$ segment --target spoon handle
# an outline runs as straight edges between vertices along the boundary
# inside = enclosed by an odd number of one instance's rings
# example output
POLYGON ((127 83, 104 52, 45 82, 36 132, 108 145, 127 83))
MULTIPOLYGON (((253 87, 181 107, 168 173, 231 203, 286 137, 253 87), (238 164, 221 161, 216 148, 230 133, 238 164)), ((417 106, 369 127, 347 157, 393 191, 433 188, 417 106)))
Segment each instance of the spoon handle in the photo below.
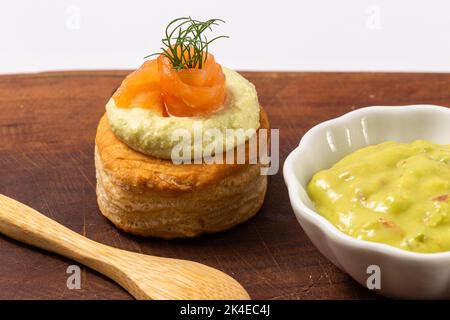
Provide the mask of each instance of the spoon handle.
POLYGON ((101 272, 102 266, 105 262, 103 256, 107 253, 111 253, 115 249, 91 240, 69 229, 31 208, 15 200, 0 194, 0 232, 18 241, 53 252, 77 261, 101 272))

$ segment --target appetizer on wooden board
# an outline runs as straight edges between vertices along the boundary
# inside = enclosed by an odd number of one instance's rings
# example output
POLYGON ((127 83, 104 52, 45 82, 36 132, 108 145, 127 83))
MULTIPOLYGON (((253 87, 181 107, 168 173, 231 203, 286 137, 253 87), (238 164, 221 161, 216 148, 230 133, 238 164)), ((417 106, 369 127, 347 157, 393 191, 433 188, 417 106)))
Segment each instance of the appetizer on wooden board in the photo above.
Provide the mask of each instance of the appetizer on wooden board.
MULTIPOLYGON (((235 71, 222 67, 208 50, 208 45, 222 36, 208 40, 204 34, 222 21, 215 18, 204 22, 187 18, 180 18, 171 22, 166 29, 161 53, 150 55, 148 60, 138 69, 126 77, 106 105, 106 113, 100 121, 96 138, 95 159, 97 179, 97 197, 101 212, 119 228, 125 231, 139 235, 166 238, 189 237, 226 230, 250 218, 258 212, 263 203, 267 186, 267 176, 261 174, 261 162, 252 158, 250 152, 246 152, 244 162, 237 161, 238 150, 252 150, 252 142, 261 143, 258 131, 270 129, 266 114, 259 104, 256 89, 252 84, 235 71), (180 141, 173 138, 179 130, 193 139, 185 140, 180 149, 180 141), (176 158, 181 148, 183 152, 181 164, 176 158), (248 133, 230 136, 232 130, 248 133), (204 157, 207 149, 211 157, 204 157), (213 157, 223 161, 209 161, 213 157)), ((267 134, 264 143, 269 142, 267 134)))

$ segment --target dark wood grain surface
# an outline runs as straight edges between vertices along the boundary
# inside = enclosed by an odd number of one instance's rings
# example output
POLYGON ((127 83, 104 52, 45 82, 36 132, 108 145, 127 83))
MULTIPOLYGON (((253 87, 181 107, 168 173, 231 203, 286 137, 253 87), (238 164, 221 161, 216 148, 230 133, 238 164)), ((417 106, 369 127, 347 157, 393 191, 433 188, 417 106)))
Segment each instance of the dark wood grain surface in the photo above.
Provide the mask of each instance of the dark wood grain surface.
MULTIPOLYGON (((126 73, 122 71, 85 71, 0 76, 0 192, 25 203, 70 228, 94 240, 120 248, 155 255, 189 259, 204 263, 227 272, 243 284, 254 299, 372 299, 378 296, 356 283, 326 260, 313 246, 296 221, 290 206, 281 171, 275 176, 270 177, 266 201, 261 211, 255 218, 227 232, 191 240, 166 241, 132 236, 119 231, 100 215, 96 202, 93 154, 94 138, 97 123, 104 110, 105 103, 126 73)), ((317 123, 340 115, 356 108, 372 105, 435 104, 450 106, 450 74, 300 73, 242 73, 256 85, 261 103, 268 112, 272 127, 280 129, 280 166, 305 132, 317 123)), ((68 291, 66 268, 74 262, 14 241, 0 235, 0 299, 132 299, 129 295, 117 285, 95 272, 82 267, 82 289, 68 291)))

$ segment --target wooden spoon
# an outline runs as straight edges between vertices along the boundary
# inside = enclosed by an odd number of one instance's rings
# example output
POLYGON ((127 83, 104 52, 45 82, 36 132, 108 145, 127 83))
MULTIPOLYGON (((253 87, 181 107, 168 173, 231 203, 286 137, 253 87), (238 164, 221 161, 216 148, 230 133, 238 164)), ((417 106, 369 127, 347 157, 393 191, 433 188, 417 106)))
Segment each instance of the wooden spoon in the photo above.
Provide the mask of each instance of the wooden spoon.
POLYGON ((25 205, 12 199, 0 194, 0 232, 14 239, 61 255, 77 261, 107 276, 119 284, 137 299, 250 299, 249 295, 237 281, 220 271, 198 263, 190 261, 158 257, 140 254, 115 248, 93 241, 63 226, 25 205))

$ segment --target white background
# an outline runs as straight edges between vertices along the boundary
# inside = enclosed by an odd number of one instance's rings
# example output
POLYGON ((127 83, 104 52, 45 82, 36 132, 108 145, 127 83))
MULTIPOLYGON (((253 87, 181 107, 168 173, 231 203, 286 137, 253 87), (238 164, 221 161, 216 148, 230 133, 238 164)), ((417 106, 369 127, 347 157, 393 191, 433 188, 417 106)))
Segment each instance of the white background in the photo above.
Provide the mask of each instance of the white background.
POLYGON ((231 38, 222 40, 213 45, 211 50, 222 65, 241 70, 330 70, 348 71, 357 70, 412 71, 450 71, 450 1, 440 0, 302 0, 264 0, 256 1, 234 0, 210 1, 198 0, 174 0, 162 1, 140 0, 117 1, 111 0, 1 0, 0 21, 0 73, 8 73, 71 69, 110 69, 135 68, 141 64, 145 55, 157 51, 166 24, 175 17, 188 15, 200 19, 215 17, 226 19, 226 25, 217 29, 218 33, 228 34, 231 38))

